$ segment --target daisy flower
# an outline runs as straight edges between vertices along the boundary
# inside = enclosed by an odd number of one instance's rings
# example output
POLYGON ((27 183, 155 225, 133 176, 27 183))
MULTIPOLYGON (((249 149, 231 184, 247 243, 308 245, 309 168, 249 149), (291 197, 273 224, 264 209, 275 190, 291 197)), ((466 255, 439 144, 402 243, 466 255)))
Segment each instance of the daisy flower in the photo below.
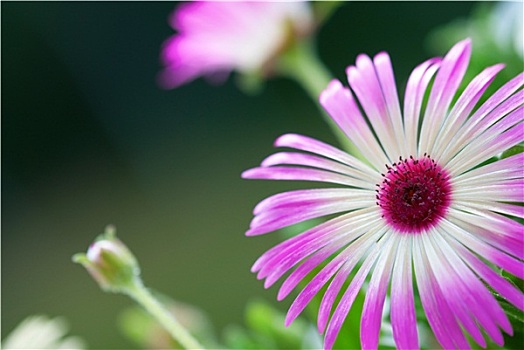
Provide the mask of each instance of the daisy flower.
POLYGON ((390 294, 390 316, 394 341, 399 349, 419 349, 414 300, 415 284, 429 324, 439 343, 445 348, 470 348, 465 332, 484 348, 487 344, 484 333, 500 346, 504 343, 502 331, 512 335, 512 328, 505 313, 491 292, 490 287, 519 309, 523 309, 524 295, 496 272, 498 267, 524 279, 524 226, 515 220, 522 217, 524 154, 488 162, 499 154, 523 141, 523 73, 509 81, 477 108, 478 101, 503 66, 499 64, 485 69, 472 80, 454 103, 454 98, 468 65, 471 51, 470 39, 456 44, 444 58, 429 59, 414 69, 407 83, 402 110, 399 102, 391 62, 387 53, 379 53, 372 59, 365 55, 358 55, 355 65, 347 68, 349 89, 335 79, 321 94, 319 102, 365 157, 364 162, 336 148, 314 139, 296 134, 283 135, 276 140, 275 146, 295 149, 277 153, 266 158, 259 167, 245 171, 242 178, 312 181, 339 185, 280 193, 263 200, 255 208, 248 236, 260 235, 308 220, 327 216, 328 220, 270 249, 257 260, 252 269, 268 288, 292 269, 279 290, 278 299, 284 299, 315 267, 324 266, 300 292, 289 309, 285 324, 290 324, 322 288, 326 287, 318 312, 318 328, 321 333, 325 332, 324 345, 328 350, 332 347, 356 296, 365 283, 366 294, 362 313, 360 336, 362 348, 377 349, 383 309, 388 289, 390 294), (341 290, 348 279, 349 287, 341 290))
POLYGON ((308 4, 304 2, 241 2, 195 2, 182 4, 173 13, 170 19, 170 25, 178 32, 164 43, 161 56, 165 69, 160 76, 160 83, 167 88, 173 88, 188 82, 200 76, 209 76, 226 75, 231 71, 249 72, 264 69, 293 38, 307 36, 312 30, 314 22, 312 12, 308 4))
POLYGON ((85 349, 86 347, 83 340, 75 336, 66 336, 68 332, 68 326, 66 321, 61 317, 50 318, 44 315, 34 315, 26 318, 3 340, 1 345, 2 349, 71 349, 85 349))

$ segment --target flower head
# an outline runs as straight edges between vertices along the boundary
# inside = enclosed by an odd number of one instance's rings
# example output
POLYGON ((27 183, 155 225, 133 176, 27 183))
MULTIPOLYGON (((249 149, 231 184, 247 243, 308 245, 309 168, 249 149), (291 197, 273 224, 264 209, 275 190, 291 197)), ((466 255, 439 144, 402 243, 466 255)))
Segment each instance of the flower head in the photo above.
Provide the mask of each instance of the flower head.
POLYGON ((309 6, 303 2, 240 2, 195 2, 182 4, 174 12, 170 20, 171 26, 178 32, 164 43, 161 59, 166 67, 160 77, 161 84, 167 88, 173 88, 192 80, 199 76, 210 76, 237 70, 243 72, 249 72, 263 69, 294 38, 305 36, 312 30, 313 18, 309 6))
POLYGON ((73 256, 73 261, 83 265, 103 290, 118 292, 124 290, 135 283, 140 273, 140 269, 137 260, 125 244, 116 237, 115 231, 112 226, 108 226, 105 233, 99 236, 90 246, 86 254, 80 253, 73 256))
POLYGON ((2 349, 51 349, 55 350, 60 349, 86 349, 87 347, 84 341, 80 338, 76 336, 66 336, 69 328, 65 319, 61 317, 50 318, 44 315, 32 315, 23 320, 15 329, 6 336, 1 345, 2 349))
POLYGON ((251 179, 296 180, 335 183, 337 187, 290 191, 269 197, 256 206, 247 236, 259 235, 311 219, 328 216, 328 220, 280 244, 263 254, 252 267, 267 288, 296 266, 280 287, 278 298, 283 299, 314 269, 326 262, 324 266, 302 290, 289 309, 286 324, 291 323, 319 291, 327 285, 318 313, 318 329, 325 334, 325 348, 332 347, 357 294, 370 274, 361 321, 361 345, 367 349, 377 348, 384 302, 389 288, 391 306, 390 313, 393 336, 397 347, 403 349, 419 348, 414 299, 415 282, 428 321, 437 339, 444 348, 470 348, 464 330, 480 345, 487 346, 482 331, 498 344, 503 344, 502 330, 511 335, 512 329, 507 317, 487 285, 520 309, 524 308, 524 295, 493 269, 497 266, 519 277, 524 277, 524 226, 514 219, 524 217, 523 196, 524 155, 519 154, 503 159, 495 156, 523 141, 523 73, 509 81, 477 108, 478 102, 503 65, 488 67, 473 79, 456 101, 452 103, 468 65, 471 49, 470 39, 456 44, 444 58, 433 58, 416 67, 408 80, 402 110, 399 102, 390 57, 385 53, 379 53, 372 59, 365 55, 358 56, 355 65, 346 68, 350 89, 335 80, 321 93, 320 102, 333 119, 366 158, 366 163, 334 147, 305 136, 288 134, 277 139, 275 145, 295 150, 277 153, 265 159, 259 167, 245 171, 241 176, 251 179), (346 290, 340 291, 348 278, 350 283, 346 290))

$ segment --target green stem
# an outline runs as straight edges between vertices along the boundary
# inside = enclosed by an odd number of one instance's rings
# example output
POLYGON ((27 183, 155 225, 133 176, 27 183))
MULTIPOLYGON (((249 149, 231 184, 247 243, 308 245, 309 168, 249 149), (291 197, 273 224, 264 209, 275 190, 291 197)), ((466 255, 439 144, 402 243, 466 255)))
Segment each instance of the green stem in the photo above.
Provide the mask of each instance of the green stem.
POLYGON ((204 349, 204 347, 177 321, 174 316, 165 309, 143 284, 139 279, 125 291, 125 292, 148 311, 170 334, 180 345, 186 349, 204 349))
POLYGON ((322 91, 326 88, 333 77, 318 58, 310 42, 298 42, 287 50, 285 54, 281 57, 279 68, 282 74, 286 75, 295 80, 301 85, 315 102, 321 112, 324 119, 335 135, 340 144, 350 153, 358 158, 363 159, 362 155, 356 147, 342 131, 334 121, 325 111, 319 103, 319 97, 322 91))

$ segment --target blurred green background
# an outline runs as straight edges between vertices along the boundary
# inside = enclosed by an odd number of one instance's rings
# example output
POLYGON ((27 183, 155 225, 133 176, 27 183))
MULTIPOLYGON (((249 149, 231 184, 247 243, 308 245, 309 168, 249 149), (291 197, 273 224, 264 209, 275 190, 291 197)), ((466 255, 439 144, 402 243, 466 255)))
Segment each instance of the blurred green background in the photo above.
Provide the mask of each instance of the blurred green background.
MULTIPOLYGON (((71 255, 84 250, 108 223, 116 225, 118 234, 139 258, 146 284, 180 301, 197 305, 207 311, 218 332, 227 324, 242 322, 245 303, 256 297, 274 302, 277 287, 266 292, 249 270, 256 258, 279 240, 278 233, 256 238, 245 238, 254 205, 265 196, 296 187, 289 183, 240 180, 240 172, 256 165, 273 151, 272 141, 285 132, 303 133, 335 144, 335 140, 310 99, 296 83, 283 79, 271 79, 260 94, 248 97, 236 87, 234 76, 222 86, 212 86, 202 79, 172 91, 160 90, 154 79, 160 70, 159 47, 173 33, 166 20, 177 3, 159 2, 2 2, 2 333, 6 334, 29 314, 65 315, 71 326, 71 333, 84 337, 91 349, 133 348, 115 326, 119 312, 132 303, 126 297, 103 294, 81 266, 71 263, 71 255)), ((320 56, 337 78, 344 79, 344 69, 362 52, 373 54, 385 49, 391 55, 398 82, 402 87, 413 67, 434 54, 428 50, 427 35, 434 28, 470 14, 475 2, 346 2, 319 32, 317 41, 320 56)), ((289 298, 278 306, 283 310, 293 299, 289 298)))

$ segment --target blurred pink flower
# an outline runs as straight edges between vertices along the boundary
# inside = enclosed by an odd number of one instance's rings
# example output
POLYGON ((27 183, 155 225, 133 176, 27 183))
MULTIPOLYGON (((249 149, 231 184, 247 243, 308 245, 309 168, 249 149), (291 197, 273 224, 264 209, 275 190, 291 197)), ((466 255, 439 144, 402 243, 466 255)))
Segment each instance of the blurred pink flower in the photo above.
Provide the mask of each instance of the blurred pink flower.
POLYGON ((289 309, 285 324, 292 323, 316 294, 326 287, 318 315, 318 330, 325 333, 325 349, 332 347, 356 296, 371 272, 362 314, 360 335, 362 348, 377 349, 384 302, 389 288, 391 295, 391 322, 394 340, 398 349, 419 349, 413 286, 415 281, 429 323, 437 339, 445 349, 470 349, 464 332, 468 332, 473 340, 486 348, 484 333, 500 346, 504 343, 502 331, 512 334, 512 327, 505 313, 486 284, 519 309, 524 309, 524 295, 494 270, 495 265, 524 279, 524 226, 515 219, 524 217, 523 197, 524 153, 486 163, 490 159, 523 141, 523 73, 508 82, 477 108, 478 101, 503 66, 499 64, 485 69, 473 79, 459 97, 455 96, 468 66, 471 50, 470 39, 456 44, 444 58, 429 59, 414 69, 407 83, 402 113, 389 55, 383 52, 372 58, 359 54, 355 65, 347 68, 350 89, 334 79, 320 96, 320 103, 366 158, 366 163, 334 147, 304 136, 289 133, 277 139, 275 146, 292 149, 266 158, 259 167, 245 171, 242 176, 249 179, 313 181, 334 184, 339 187, 291 191, 274 195, 260 202, 255 209, 248 236, 260 235, 315 218, 328 217, 326 221, 280 244, 263 254, 251 268, 268 287, 294 268, 280 288, 277 299, 282 300, 315 268, 319 271, 302 290, 289 309), (347 279, 351 281, 347 289, 342 290, 347 279))
POLYGON ((166 88, 175 88, 200 76, 214 77, 225 76, 232 70, 248 72, 262 69, 283 49, 290 40, 309 34, 313 26, 313 18, 309 5, 304 2, 242 2, 199 2, 185 3, 177 7, 171 16, 170 25, 178 32, 165 42, 162 49, 161 59, 166 68, 160 75, 160 84, 166 88))

